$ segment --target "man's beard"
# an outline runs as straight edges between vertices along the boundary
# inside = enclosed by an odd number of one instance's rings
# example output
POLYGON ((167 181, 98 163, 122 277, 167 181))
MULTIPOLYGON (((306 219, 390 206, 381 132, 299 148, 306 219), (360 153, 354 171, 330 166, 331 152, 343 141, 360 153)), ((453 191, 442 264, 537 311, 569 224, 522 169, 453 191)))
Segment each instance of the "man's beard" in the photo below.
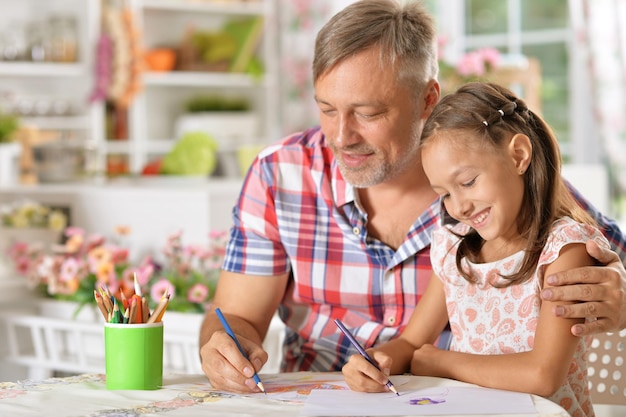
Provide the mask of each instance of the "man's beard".
POLYGON ((369 160, 367 165, 362 167, 354 168, 348 167, 344 165, 340 158, 337 158, 338 166, 345 180, 355 188, 367 188, 373 186, 392 180, 407 170, 412 163, 416 163, 415 153, 419 151, 419 137, 414 133, 410 142, 411 146, 406 152, 402 152, 400 158, 392 162, 378 157, 379 153, 375 150, 370 158, 373 158, 374 166, 371 165, 369 160))

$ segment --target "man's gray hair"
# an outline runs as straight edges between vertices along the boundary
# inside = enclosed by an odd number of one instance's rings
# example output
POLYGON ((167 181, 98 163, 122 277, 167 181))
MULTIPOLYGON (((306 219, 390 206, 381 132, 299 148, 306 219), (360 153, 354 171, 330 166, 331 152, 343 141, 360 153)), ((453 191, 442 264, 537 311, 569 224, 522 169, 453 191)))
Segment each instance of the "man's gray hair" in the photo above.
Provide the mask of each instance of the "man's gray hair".
POLYGON ((348 6, 333 16, 319 32, 316 39, 313 66, 313 82, 343 60, 371 47, 380 47, 380 65, 384 67, 396 68, 399 76, 408 83, 408 87, 421 89, 429 80, 437 78, 438 70, 436 27, 433 18, 419 1, 402 2, 394 0, 360 0, 348 6))

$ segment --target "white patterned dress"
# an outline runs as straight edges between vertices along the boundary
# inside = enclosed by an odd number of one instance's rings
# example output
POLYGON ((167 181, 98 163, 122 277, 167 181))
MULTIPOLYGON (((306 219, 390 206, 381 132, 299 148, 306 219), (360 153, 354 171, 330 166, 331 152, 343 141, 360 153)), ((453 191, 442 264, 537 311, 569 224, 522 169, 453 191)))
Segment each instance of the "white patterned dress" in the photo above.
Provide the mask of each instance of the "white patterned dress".
MULTIPOLYGON (((472 285, 458 273, 455 262, 457 238, 450 230, 463 235, 470 229, 467 225, 460 223, 454 226, 444 226, 433 233, 431 248, 431 259, 433 270, 444 284, 447 307, 453 338, 450 350, 475 354, 505 354, 532 350, 541 304, 540 293, 545 267, 556 260, 562 247, 570 243, 583 242, 602 235, 596 228, 577 223, 567 216, 554 222, 533 278, 521 284, 497 289, 488 283, 500 278, 497 273, 507 275, 519 270, 524 254, 524 250, 495 262, 475 264, 464 259, 462 263, 465 268, 469 265, 477 283, 472 285)), ((585 358, 590 338, 581 338, 571 363, 566 381, 550 399, 564 408, 574 417, 590 417, 594 415, 589 395, 585 358)))

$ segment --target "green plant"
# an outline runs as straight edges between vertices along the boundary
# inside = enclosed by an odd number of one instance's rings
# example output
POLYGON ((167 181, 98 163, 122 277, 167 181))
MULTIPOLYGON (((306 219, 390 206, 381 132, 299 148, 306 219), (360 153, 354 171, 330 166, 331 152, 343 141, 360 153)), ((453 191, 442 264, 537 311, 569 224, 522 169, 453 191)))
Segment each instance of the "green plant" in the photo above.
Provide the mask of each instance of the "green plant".
POLYGON ((0 114, 0 143, 9 142, 12 140, 12 135, 19 127, 19 122, 17 117, 10 115, 0 114))
POLYGON ((201 95, 192 98, 185 103, 185 108, 187 112, 192 113, 214 111, 245 111, 249 110, 250 106, 249 102, 243 98, 227 98, 213 95, 209 96, 201 95))

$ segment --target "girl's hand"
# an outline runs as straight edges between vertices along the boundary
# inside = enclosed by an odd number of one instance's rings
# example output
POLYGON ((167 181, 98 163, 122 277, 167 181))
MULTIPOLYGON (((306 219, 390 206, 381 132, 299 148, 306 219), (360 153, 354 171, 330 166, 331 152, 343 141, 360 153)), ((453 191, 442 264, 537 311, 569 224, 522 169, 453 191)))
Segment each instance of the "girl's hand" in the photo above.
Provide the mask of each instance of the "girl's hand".
POLYGON ((436 357, 441 353, 441 350, 430 344, 425 344, 414 351, 411 363, 411 367, 410 370, 412 375, 427 376, 440 376, 437 367, 438 362, 436 357))
POLYGON ((391 368, 392 358, 383 352, 372 350, 368 350, 368 354, 376 361, 381 370, 379 370, 361 355, 357 354, 352 355, 342 369, 343 376, 351 390, 362 392, 389 392, 386 386, 391 368))

